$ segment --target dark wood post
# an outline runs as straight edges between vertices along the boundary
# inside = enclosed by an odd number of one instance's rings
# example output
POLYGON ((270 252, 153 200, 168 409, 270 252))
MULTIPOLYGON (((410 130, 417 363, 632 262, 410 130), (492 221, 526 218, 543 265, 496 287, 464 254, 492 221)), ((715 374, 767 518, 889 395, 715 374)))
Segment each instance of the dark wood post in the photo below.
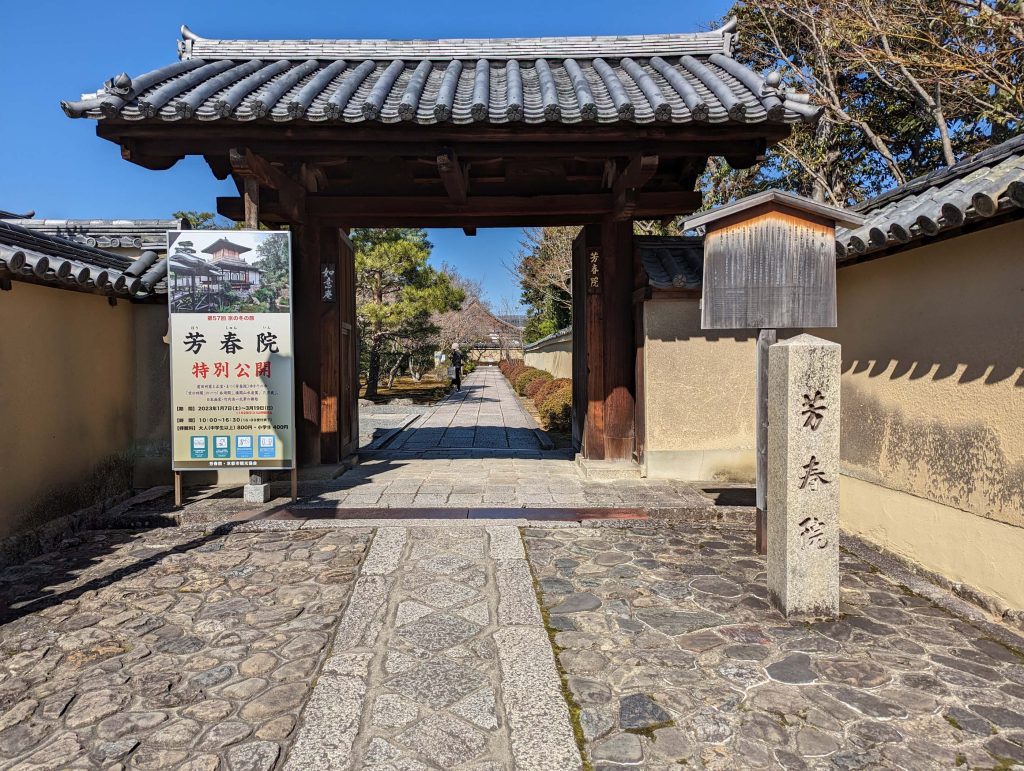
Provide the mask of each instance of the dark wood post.
POLYGON ((578 264, 580 280, 573 287, 582 297, 582 316, 583 338, 577 345, 581 346, 582 360, 579 374, 581 386, 578 392, 582 400, 581 408, 584 412, 582 431, 582 454, 584 458, 601 460, 605 457, 604 426, 605 395, 603 370, 604 360, 604 334, 602 282, 603 262, 601 244, 601 227, 589 224, 581 232, 574 243, 574 258, 578 264))
POLYGON ((295 332, 295 364, 296 382, 295 387, 297 436, 296 441, 297 461, 303 465, 318 465, 321 460, 320 426, 321 414, 321 325, 320 228, 318 222, 307 219, 305 224, 293 226, 293 315, 295 332))
POLYGON ((603 363, 604 395, 604 460, 632 460, 634 446, 635 374, 636 360, 632 296, 634 284, 633 249, 633 223, 631 219, 617 220, 607 218, 601 223, 602 274, 601 279, 602 331, 604 355, 603 363))
POLYGON ((321 315, 320 320, 321 339, 320 356, 320 462, 333 464, 340 462, 339 408, 341 377, 341 317, 337 281, 339 269, 340 245, 339 230, 335 227, 324 227, 320 229, 319 258, 320 296, 321 315))

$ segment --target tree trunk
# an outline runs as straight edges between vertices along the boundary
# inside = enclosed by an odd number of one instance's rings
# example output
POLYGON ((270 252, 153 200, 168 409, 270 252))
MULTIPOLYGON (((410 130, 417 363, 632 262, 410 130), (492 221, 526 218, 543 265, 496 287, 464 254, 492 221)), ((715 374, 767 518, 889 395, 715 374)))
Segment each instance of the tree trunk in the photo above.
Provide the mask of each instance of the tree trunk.
POLYGON ((365 396, 367 398, 375 398, 378 394, 378 385, 380 377, 381 361, 381 343, 378 341, 373 341, 368 350, 368 358, 367 381, 365 396))
POLYGON ((394 364, 390 369, 388 375, 388 384, 387 386, 389 390, 393 387, 394 381, 403 359, 403 356, 399 355, 394 364))

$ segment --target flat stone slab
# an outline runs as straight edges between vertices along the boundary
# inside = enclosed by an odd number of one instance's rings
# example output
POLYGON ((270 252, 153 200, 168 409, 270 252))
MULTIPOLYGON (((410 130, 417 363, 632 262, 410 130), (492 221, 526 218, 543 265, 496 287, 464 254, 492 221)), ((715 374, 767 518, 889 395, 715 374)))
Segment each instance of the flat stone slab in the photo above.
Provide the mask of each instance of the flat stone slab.
POLYGON ((376 530, 360 576, 338 630, 328 666, 331 676, 314 689, 295 748, 291 751, 285 767, 296 771, 372 767, 403 769, 460 768, 572 769, 582 767, 550 645, 543 624, 519 530, 508 526, 467 527, 450 524, 446 527, 381 527, 376 530), (348 696, 339 694, 340 687, 349 687, 348 696))

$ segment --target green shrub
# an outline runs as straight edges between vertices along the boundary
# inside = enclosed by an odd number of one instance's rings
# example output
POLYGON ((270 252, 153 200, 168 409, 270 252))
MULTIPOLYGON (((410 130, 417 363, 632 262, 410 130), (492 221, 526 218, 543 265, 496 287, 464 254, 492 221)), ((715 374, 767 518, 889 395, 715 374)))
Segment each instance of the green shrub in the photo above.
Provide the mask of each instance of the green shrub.
POLYGON ((516 378, 514 382, 514 389, 520 395, 524 395, 526 387, 535 379, 542 377, 547 373, 532 367, 525 367, 516 378))
POLYGON ((552 375, 545 371, 541 371, 540 374, 533 378, 526 387, 523 394, 527 398, 534 399, 537 392, 553 379, 552 375))
POLYGON ((533 396, 534 403, 535 407, 539 410, 548 397, 567 385, 571 389, 572 383, 571 379, 562 378, 558 378, 543 383, 533 396))
POLYGON ((539 413, 546 429, 551 431, 566 432, 571 431, 572 409, 572 390, 571 385, 563 385, 548 396, 539 409, 539 413))

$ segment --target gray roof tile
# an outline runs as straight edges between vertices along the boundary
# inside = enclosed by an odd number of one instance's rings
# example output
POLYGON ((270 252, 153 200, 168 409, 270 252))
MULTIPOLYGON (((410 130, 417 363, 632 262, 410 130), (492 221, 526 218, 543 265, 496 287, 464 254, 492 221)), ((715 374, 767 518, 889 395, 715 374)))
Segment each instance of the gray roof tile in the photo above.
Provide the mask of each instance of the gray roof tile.
POLYGON ((637 237, 636 243, 650 286, 659 289, 701 289, 703 278, 703 237, 637 237))
POLYGON ((89 247, 64 238, 34 231, 10 221, 0 221, 0 278, 29 281, 64 288, 132 299, 140 299, 165 292, 166 261, 152 251, 147 251, 135 259, 89 247))
POLYGON ((1009 212, 1024 213, 1024 136, 1019 136, 961 161, 947 168, 939 169, 880 195, 854 208, 866 218, 864 224, 855 228, 837 230, 837 255, 840 262, 887 249, 1009 212))

